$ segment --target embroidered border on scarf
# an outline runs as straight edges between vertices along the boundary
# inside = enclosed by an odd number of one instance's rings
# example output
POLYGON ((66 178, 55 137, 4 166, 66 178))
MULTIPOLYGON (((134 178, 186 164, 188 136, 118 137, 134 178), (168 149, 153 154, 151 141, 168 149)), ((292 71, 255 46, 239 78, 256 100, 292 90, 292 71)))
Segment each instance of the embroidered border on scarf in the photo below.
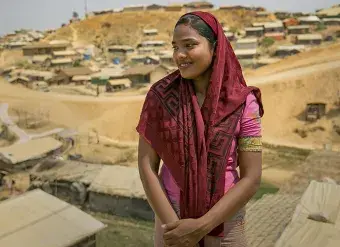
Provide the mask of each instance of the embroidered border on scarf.
POLYGON ((241 151, 258 152, 262 151, 262 137, 260 136, 258 137, 251 136, 247 137, 240 137, 238 140, 238 150, 241 151))

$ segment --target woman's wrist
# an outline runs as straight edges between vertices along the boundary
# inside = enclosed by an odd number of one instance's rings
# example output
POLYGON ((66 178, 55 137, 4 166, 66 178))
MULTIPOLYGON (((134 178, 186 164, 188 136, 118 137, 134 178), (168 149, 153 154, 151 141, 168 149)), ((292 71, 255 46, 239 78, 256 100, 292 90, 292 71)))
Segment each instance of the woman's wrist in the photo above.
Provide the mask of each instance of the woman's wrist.
POLYGON ((214 223, 211 216, 210 218, 208 215, 205 215, 197 219, 198 221, 199 227, 201 231, 204 235, 206 235, 212 231, 215 228, 214 223))

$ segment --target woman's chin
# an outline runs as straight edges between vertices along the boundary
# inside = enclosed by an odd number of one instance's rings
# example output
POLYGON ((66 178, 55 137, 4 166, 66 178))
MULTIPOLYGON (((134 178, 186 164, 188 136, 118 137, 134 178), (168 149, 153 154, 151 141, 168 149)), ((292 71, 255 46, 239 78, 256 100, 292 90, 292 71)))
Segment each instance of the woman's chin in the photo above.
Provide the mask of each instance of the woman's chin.
POLYGON ((196 76, 190 73, 188 73, 180 71, 181 77, 188 80, 192 80, 192 79, 196 78, 196 76))

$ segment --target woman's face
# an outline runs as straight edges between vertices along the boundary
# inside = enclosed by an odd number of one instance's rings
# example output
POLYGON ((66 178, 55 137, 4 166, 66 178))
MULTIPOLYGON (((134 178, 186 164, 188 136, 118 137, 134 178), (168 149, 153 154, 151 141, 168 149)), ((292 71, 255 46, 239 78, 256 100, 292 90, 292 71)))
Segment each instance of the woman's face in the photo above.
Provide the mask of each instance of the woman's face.
POLYGON ((175 28, 173 38, 172 44, 174 49, 173 56, 174 61, 177 66, 178 67, 182 77, 186 79, 195 79, 202 75, 210 68, 213 58, 214 51, 208 40, 202 36, 194 29, 190 25, 180 24, 175 28))

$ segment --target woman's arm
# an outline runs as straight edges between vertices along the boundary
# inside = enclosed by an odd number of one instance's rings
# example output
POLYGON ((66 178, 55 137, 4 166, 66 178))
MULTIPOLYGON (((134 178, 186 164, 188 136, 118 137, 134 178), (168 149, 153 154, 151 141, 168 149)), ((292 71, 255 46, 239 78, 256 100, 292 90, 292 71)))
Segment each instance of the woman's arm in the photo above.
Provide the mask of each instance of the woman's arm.
POLYGON ((258 152, 240 151, 239 155, 240 181, 232 188, 203 216, 200 219, 202 231, 203 231, 207 234, 216 227, 229 219, 237 213, 252 197, 256 192, 259 187, 261 181, 262 165, 262 153, 258 152))
POLYGON ((139 140, 138 155, 138 164, 140 176, 147 198, 150 205, 155 213, 164 225, 179 220, 177 215, 171 205, 160 183, 158 174, 159 170, 160 158, 158 155, 150 145, 144 138, 140 136, 139 140))

